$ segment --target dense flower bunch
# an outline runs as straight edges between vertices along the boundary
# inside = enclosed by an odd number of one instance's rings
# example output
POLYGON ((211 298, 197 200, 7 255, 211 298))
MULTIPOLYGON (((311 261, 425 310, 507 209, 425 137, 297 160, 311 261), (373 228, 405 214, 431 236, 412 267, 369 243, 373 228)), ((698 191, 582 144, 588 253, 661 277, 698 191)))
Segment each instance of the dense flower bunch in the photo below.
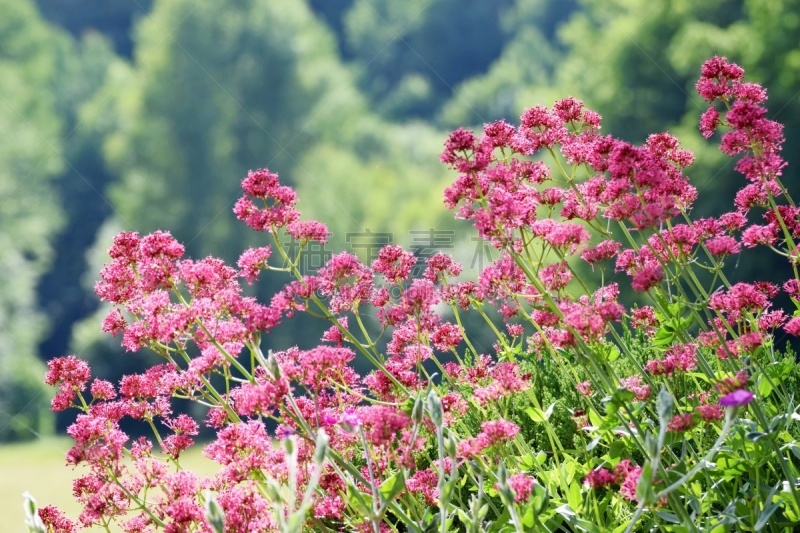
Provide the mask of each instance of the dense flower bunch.
POLYGON ((450 135, 441 158, 458 176, 445 193, 445 203, 497 250, 497 258, 472 281, 461 277, 462 267, 444 253, 429 258, 423 276, 411 278, 418 258, 396 245, 385 246, 371 266, 349 253, 338 253, 313 275, 298 270, 305 244, 329 237, 324 224, 300 219, 294 191, 265 169, 249 173, 233 212, 252 229, 274 236, 273 245, 244 251, 235 269, 216 259, 190 260, 169 233, 117 235, 95 292, 114 307, 102 326, 132 352, 148 347, 165 361, 115 384, 92 378, 88 364, 72 356, 51 360, 46 380, 58 389, 52 409, 78 408, 81 412, 68 432, 75 442, 67 457, 69 465, 87 465, 73 489, 84 510, 75 524, 51 506, 38 512, 44 531, 74 531, 79 526, 116 524, 125 531, 508 531, 761 530, 768 522, 788 527, 800 524, 798 420, 791 389, 800 374, 793 358, 776 350, 776 332, 800 335, 800 321, 773 303, 782 291, 800 308, 797 239, 800 234, 800 214, 782 184, 781 125, 766 118, 764 89, 743 79, 743 69, 717 56, 705 63, 696 89, 711 105, 699 123, 706 139, 724 128, 719 149, 733 157, 746 180, 730 211, 715 217, 693 219, 690 212, 698 194, 685 173, 694 157, 669 133, 654 134, 640 147, 601 133, 601 116, 573 98, 526 110, 516 127, 502 121, 485 125, 482 136, 460 128, 450 135), (792 277, 782 285, 760 281, 731 283, 724 262, 757 246, 785 256, 792 277), (331 323, 317 347, 262 353, 261 340, 281 322, 304 311, 331 323), (180 468, 181 455, 194 445, 201 423, 216 432, 202 453, 220 466, 216 475, 205 477, 180 468), (293 276, 268 304, 247 295, 243 288, 266 270, 293 276), (154 437, 131 440, 119 425, 127 417, 150 425, 154 437), (490 355, 475 349, 475 319, 497 337, 490 355), (204 422, 175 411, 174 399, 189 400, 208 407, 204 422), (276 236, 286 233, 301 244, 293 257, 276 236), (373 368, 362 377, 352 367, 358 357, 373 368))

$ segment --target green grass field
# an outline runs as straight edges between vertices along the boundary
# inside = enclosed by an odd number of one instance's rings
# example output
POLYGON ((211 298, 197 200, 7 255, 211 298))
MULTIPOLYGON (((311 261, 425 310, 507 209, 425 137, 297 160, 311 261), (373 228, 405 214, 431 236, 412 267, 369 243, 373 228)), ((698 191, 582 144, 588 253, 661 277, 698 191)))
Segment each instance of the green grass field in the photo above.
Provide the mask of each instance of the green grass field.
MULTIPOLYGON (((80 507, 72 498, 72 480, 83 472, 83 468, 74 469, 65 465, 64 455, 72 441, 66 438, 48 438, 28 443, 0 445, 0 518, 0 533, 8 533, 24 531, 23 493, 28 490, 40 506, 51 504, 59 507, 71 518, 76 519, 80 511, 80 507)), ((200 446, 196 446, 193 450, 181 456, 181 463, 201 474, 209 474, 215 471, 214 465, 200 455, 200 446)))

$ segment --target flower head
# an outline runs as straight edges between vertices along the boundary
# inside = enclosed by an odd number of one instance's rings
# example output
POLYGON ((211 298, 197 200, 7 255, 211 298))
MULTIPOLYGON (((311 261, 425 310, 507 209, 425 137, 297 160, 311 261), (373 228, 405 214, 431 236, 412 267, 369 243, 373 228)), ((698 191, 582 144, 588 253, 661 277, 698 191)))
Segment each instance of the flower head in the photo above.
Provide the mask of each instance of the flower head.
POLYGON ((748 404, 754 399, 754 394, 746 389, 738 389, 722 397, 719 401, 720 405, 727 407, 740 407, 748 404))

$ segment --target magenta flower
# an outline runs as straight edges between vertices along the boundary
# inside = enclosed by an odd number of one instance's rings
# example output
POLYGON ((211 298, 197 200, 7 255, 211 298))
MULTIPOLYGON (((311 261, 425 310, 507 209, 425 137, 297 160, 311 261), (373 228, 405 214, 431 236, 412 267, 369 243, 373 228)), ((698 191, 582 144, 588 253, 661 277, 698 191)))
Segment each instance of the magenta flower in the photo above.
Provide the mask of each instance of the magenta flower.
POLYGON ((719 401, 720 405, 727 407, 738 407, 745 406, 753 400, 754 394, 748 390, 742 389, 738 389, 722 397, 719 401))

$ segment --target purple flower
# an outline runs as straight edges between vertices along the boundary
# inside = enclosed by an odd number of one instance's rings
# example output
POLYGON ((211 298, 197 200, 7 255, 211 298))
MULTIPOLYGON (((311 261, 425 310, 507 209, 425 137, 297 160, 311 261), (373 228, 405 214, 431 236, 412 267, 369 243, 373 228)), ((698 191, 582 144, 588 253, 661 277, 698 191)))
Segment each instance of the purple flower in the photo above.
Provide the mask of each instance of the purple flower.
POLYGON ((722 397, 719 401, 720 405, 727 407, 738 407, 746 405, 751 402, 754 397, 753 393, 744 389, 738 389, 722 397))

